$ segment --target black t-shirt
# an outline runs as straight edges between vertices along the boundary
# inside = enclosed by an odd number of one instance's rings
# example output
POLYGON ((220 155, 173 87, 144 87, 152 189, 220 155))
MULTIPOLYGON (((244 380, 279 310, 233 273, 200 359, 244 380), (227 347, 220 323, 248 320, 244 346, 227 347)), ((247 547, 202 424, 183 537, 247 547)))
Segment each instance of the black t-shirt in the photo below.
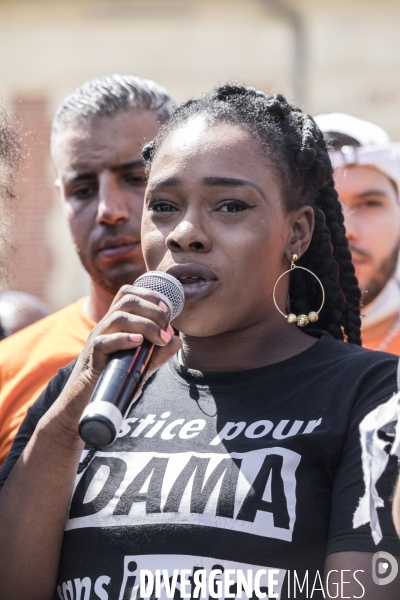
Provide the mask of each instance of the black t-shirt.
MULTIPOLYGON (((375 546, 368 524, 354 530, 351 519, 364 492, 358 425, 365 415, 397 391, 398 356, 370 351, 336 341, 325 333, 311 348, 287 360, 260 368, 230 373, 203 373, 183 368, 175 358, 157 372, 146 385, 138 403, 132 407, 114 444, 96 453, 88 468, 77 477, 66 527, 54 600, 93 599, 125 600, 139 598, 139 572, 146 569, 152 572, 167 570, 170 585, 178 572, 177 589, 181 588, 180 577, 189 579, 186 590, 194 589, 193 572, 202 568, 208 573, 233 570, 228 588, 235 593, 237 573, 260 572, 260 590, 267 592, 267 575, 260 570, 276 569, 274 592, 281 590, 281 598, 322 598, 318 574, 322 579, 325 554, 343 551, 386 551, 400 556, 400 544, 392 525, 389 500, 394 487, 397 464, 392 458, 377 487, 386 504, 378 512, 384 538, 375 546), (302 583, 308 570, 308 590, 294 592, 295 578, 302 583)), ((71 371, 71 366, 59 371, 35 405, 30 408, 0 475, 0 486, 4 482, 42 416, 58 396, 71 371)))

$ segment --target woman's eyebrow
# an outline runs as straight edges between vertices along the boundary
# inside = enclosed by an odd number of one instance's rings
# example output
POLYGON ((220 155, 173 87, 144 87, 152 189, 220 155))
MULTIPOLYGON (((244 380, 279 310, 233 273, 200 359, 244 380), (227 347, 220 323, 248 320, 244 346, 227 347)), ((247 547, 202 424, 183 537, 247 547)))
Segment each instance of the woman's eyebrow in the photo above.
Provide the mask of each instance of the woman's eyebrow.
POLYGON ((266 202, 267 198, 264 192, 258 185, 253 182, 248 180, 235 178, 225 177, 207 177, 203 179, 203 183, 207 186, 212 186, 235 187, 251 187, 257 191, 266 202))
POLYGON ((148 183, 148 190, 150 191, 158 187, 163 186, 174 186, 178 185, 181 181, 179 178, 175 177, 167 177, 165 178, 160 178, 152 181, 148 183))
MULTIPOLYGON (((202 183, 207 186, 221 187, 251 187, 257 191, 263 199, 267 202, 268 200, 263 190, 258 185, 251 181, 244 179, 225 177, 220 177, 214 176, 212 177, 206 177, 202 179, 202 183)), ((171 187, 179 185, 182 181, 177 177, 167 177, 154 180, 148 184, 148 190, 151 191, 158 187, 171 187)))

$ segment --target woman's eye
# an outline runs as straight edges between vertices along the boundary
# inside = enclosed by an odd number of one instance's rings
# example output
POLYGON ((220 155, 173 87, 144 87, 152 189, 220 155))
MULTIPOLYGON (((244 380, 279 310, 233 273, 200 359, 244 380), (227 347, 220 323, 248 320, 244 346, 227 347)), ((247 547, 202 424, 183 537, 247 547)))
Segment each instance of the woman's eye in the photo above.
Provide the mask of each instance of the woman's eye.
POLYGON ((254 206, 251 206, 243 202, 239 201, 228 201, 218 208, 218 212, 226 212, 235 213, 254 208, 254 206))
POLYGON ((156 201, 155 201, 149 205, 149 210, 151 210, 155 212, 174 212, 177 210, 173 205, 168 202, 159 200, 158 200, 156 201))

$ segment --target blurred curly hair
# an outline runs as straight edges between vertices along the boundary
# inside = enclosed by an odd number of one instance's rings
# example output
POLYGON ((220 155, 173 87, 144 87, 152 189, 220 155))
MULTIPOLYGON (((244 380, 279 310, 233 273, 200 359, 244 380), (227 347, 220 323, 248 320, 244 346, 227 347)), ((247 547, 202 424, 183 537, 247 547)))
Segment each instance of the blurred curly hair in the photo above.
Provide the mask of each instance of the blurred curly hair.
POLYGON ((0 197, 2 201, 13 200, 15 197, 15 180, 21 157, 21 149, 20 138, 17 132, 11 125, 9 116, 5 109, 0 106, 0 197))
MULTIPOLYGON (((9 116, 5 109, 0 106, 0 245, 1 249, 0 270, 0 286, 6 275, 5 270, 4 249, 11 246, 5 242, 7 237, 6 218, 9 207, 9 203, 16 199, 16 177, 21 158, 21 147, 20 138, 16 130, 12 127, 9 116)), ((0 340, 5 336, 0 322, 0 340)))

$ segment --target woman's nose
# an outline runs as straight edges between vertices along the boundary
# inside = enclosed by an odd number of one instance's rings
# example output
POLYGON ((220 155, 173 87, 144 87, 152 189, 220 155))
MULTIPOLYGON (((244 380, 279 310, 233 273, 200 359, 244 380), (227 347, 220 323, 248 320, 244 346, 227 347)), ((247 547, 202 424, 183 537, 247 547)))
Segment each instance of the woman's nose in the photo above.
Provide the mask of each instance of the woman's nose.
POLYGON ((200 225, 199 221, 192 221, 184 218, 168 236, 166 242, 168 247, 172 252, 180 250, 186 252, 194 251, 201 252, 209 252, 212 247, 212 240, 205 230, 204 225, 200 225))

